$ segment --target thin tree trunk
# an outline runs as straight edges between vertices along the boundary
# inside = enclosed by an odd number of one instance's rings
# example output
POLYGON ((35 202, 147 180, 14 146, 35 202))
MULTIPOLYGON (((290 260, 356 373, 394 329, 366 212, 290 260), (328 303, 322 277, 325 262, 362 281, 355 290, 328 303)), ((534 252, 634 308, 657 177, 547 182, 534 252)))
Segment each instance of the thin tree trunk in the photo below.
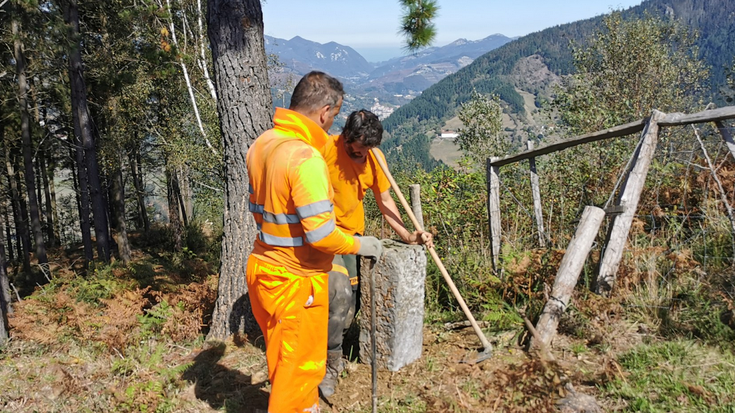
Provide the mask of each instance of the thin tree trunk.
POLYGON ((260 0, 208 0, 208 32, 213 56, 215 84, 218 98, 217 105, 224 151, 226 188, 221 262, 218 293, 208 338, 224 338, 238 331, 244 331, 245 318, 249 310, 246 304, 247 285, 245 281, 247 258, 252 249, 256 230, 255 222, 249 212, 248 193, 249 182, 245 159, 246 150, 258 136, 272 126, 271 113, 272 104, 264 45, 262 8, 260 0))
MULTIPOLYGON (((192 105, 199 129, 207 146, 212 152, 215 155, 219 155, 216 149, 209 140, 202 123, 193 87, 189 76, 187 67, 182 57, 182 54, 179 54, 179 64, 182 69, 192 105)), ((179 46, 176 34, 176 31, 173 19, 174 13, 170 13, 169 29, 172 37, 173 44, 177 47, 179 46)), ((170 1, 166 0, 166 5, 169 10, 171 10, 170 1)), ((159 2, 160 7, 163 8, 163 5, 159 2)))
POLYGON ((199 34, 198 32, 200 56, 198 63, 202 72, 212 99, 216 102, 217 98, 216 90, 209 74, 208 66, 205 51, 208 46, 205 42, 206 35, 204 29, 202 21, 203 12, 202 11, 201 0, 197 0, 197 15, 199 34))
MULTIPOLYGON (((10 226, 9 211, 5 199, 0 203, 0 207, 2 207, 2 211, 0 212, 3 216, 3 220, 5 232, 6 242, 8 254, 8 262, 14 262, 15 260, 13 247, 11 230, 10 226)), ((7 200, 8 202, 12 202, 9 196, 7 200)))
POLYGON ((27 213, 25 213, 24 201, 21 195, 19 180, 8 150, 6 150, 6 166, 8 174, 12 201, 13 205, 16 232, 16 236, 21 241, 17 242, 19 259, 23 259, 23 272, 29 275, 31 270, 30 259, 30 236, 26 222, 27 213))
MULTIPOLYGON (((5 248, 1 237, 0 240, 0 346, 3 346, 7 341, 9 337, 8 332, 8 320, 7 315, 12 311, 9 281, 6 268, 5 248)), ((1 221, 0 226, 2 226, 1 221)))
MULTIPOLYGON (((81 53, 81 45, 79 40, 75 40, 69 55, 69 73, 71 88, 71 95, 72 109, 75 119, 79 124, 88 180, 88 186, 92 203, 98 258, 109 263, 110 253, 108 223, 106 206, 101 188, 94 132, 87 105, 87 97, 81 53)), ((64 5, 65 20, 71 27, 70 36, 75 39, 79 39, 79 20, 77 4, 77 0, 65 0, 64 5)))
POLYGON ((137 223, 138 229, 143 229, 144 233, 148 233, 150 226, 149 220, 145 204, 145 200, 144 196, 145 194, 142 181, 142 178, 139 173, 139 155, 136 150, 136 153, 130 153, 129 158, 131 169, 131 173, 135 190, 138 207, 138 216, 137 223))
POLYGON ((115 205, 117 228, 117 238, 118 254, 124 265, 128 265, 131 260, 131 251, 127 234, 125 215, 125 206, 124 183, 122 171, 123 157, 122 150, 118 154, 118 164, 112 177, 112 200, 111 205, 115 205))
POLYGON ((190 185, 188 180, 188 176, 183 172, 181 168, 176 168, 175 193, 179 204, 180 218, 184 228, 188 227, 190 218, 189 208, 191 207, 191 200, 189 194, 190 185))
POLYGON ((167 194, 169 222, 174 238, 174 247, 176 251, 180 251, 183 246, 183 229, 181 217, 181 211, 180 207, 178 186, 176 174, 172 166, 167 164, 166 169, 167 194))
POLYGON ((20 24, 17 20, 13 20, 12 25, 13 34, 15 38, 14 43, 14 52, 16 63, 16 70, 18 86, 18 103, 20 107, 22 145, 22 149, 25 169, 25 182, 29 200, 31 223, 36 249, 36 256, 39 265, 45 271, 48 261, 46 253, 45 243, 41 226, 38 202, 35 185, 35 178, 32 151, 30 117, 28 112, 27 95, 27 83, 25 69, 25 59, 23 51, 23 46, 20 36, 20 24))
POLYGON ((74 156, 77 172, 75 181, 78 186, 76 191, 78 198, 78 210, 85 262, 84 268, 88 268, 90 262, 94 261, 93 247, 91 237, 91 231, 89 203, 88 180, 88 175, 86 171, 86 163, 84 159, 84 153, 79 140, 80 132, 79 122, 74 116, 74 130, 75 134, 74 145, 75 145, 74 156))
POLYGON ((39 151, 39 161, 41 165, 41 174, 43 181, 44 194, 46 206, 45 214, 47 225, 47 236, 49 240, 49 246, 54 247, 59 246, 58 228, 57 224, 58 220, 56 211, 55 192, 53 171, 53 167, 47 164, 45 155, 45 151, 39 151))

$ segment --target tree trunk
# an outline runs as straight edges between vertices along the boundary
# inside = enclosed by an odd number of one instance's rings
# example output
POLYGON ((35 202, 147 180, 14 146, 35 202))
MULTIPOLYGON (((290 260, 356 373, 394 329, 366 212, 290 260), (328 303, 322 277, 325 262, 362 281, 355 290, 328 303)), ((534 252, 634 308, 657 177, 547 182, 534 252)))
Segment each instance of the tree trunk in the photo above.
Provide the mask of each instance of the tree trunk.
POLYGON ((174 247, 176 251, 181 251, 183 244, 183 229, 181 217, 177 176, 173 166, 169 165, 167 161, 166 169, 165 169, 167 192, 169 222, 174 239, 174 247))
MULTIPOLYGON (((12 262, 15 261, 12 239, 9 216, 10 212, 8 209, 7 203, 4 200, 0 202, 0 207, 2 207, 2 211, 0 212, 3 216, 3 220, 8 254, 8 262, 12 262)), ((12 202, 9 198, 7 202, 12 202)))
POLYGON ((179 168, 179 195, 181 204, 182 218, 185 227, 189 226, 191 222, 193 214, 193 195, 191 189, 191 182, 190 175, 183 168, 179 168))
POLYGON ((271 112, 272 103, 267 72, 267 64, 264 46, 262 9, 260 0, 208 0, 208 31, 213 57, 215 83, 218 98, 217 105, 223 142, 226 188, 221 263, 218 293, 209 333, 209 338, 224 338, 237 331, 243 331, 246 311, 243 304, 247 288, 245 271, 248 256, 252 250, 256 227, 248 208, 249 202, 248 195, 249 181, 246 166, 246 150, 260 134, 272 126, 271 112))
POLYGON ((150 226, 149 220, 145 204, 145 193, 142 178, 139 172, 140 156, 137 152, 129 154, 129 158, 131 169, 131 173, 135 190, 138 207, 137 229, 143 229, 144 233, 148 233, 150 226))
MULTIPOLYGON (((8 332, 8 321, 7 314, 9 314, 11 310, 11 306, 9 281, 6 269, 5 247, 0 236, 0 346, 3 346, 7 341, 9 337, 8 332)), ((1 221, 0 226, 2 226, 1 221)))
POLYGON ((16 70, 18 86, 18 103, 20 107, 22 146, 22 150, 25 169, 25 180, 28 196, 30 209, 31 225, 35 242, 36 252, 36 257, 40 266, 45 269, 48 263, 44 238, 41 226, 38 202, 35 185, 35 179, 32 150, 30 118, 28 110, 27 97, 27 82, 25 70, 25 59, 23 51, 23 45, 20 36, 20 24, 17 20, 13 20, 12 25, 12 31, 15 38, 14 43, 14 54, 16 62, 16 70))
POLYGON ((6 149, 6 165, 14 213, 16 236, 19 240, 18 245, 18 257, 23 260, 23 272, 29 275, 31 270, 30 259, 30 234, 26 222, 27 218, 27 214, 25 210, 25 203, 21 193, 19 180, 11 159, 10 151, 6 149))
POLYGON ((78 201, 78 210, 85 262, 84 269, 88 268, 90 262, 94 260, 93 246, 92 246, 89 203, 88 180, 88 175, 86 171, 86 163, 84 159, 84 154, 79 137, 81 133, 78 118, 74 115, 74 131, 75 135, 74 142, 75 149, 74 156, 77 172, 76 177, 78 201))
POLYGON ((125 215, 125 207, 124 184, 122 171, 123 157, 122 150, 118 154, 118 164, 112 177, 112 200, 111 205, 115 205, 116 220, 117 224, 117 238, 118 254, 124 265, 128 265, 131 260, 131 252, 127 234, 125 215))
POLYGON ((53 167, 47 164, 45 155, 45 151, 39 151, 39 162, 41 167, 40 172, 42 177, 46 207, 45 211, 45 215, 47 226, 47 231, 48 243, 50 247, 55 247, 59 246, 59 242, 56 211, 55 192, 53 172, 53 167))
MULTIPOLYGON (((83 75, 83 66, 81 54, 81 45, 79 40, 74 40, 69 55, 69 73, 71 88, 72 111, 75 119, 79 124, 88 180, 88 186, 92 203, 98 258, 109 263, 110 253, 108 223, 106 206, 101 188, 95 143, 95 134, 87 105, 86 85, 83 75)), ((79 18, 77 4, 77 0, 67 0, 63 2, 65 19, 71 28, 70 36, 74 39, 79 39, 79 18)))

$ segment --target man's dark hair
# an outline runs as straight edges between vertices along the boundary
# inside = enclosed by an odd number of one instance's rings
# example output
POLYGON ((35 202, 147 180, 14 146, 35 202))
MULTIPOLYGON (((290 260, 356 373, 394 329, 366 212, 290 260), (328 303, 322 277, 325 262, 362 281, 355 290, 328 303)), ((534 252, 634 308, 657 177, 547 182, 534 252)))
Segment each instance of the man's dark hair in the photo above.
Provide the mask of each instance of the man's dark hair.
POLYGON ((364 109, 352 112, 348 117, 342 132, 343 137, 348 144, 357 141, 362 144, 369 147, 375 147, 379 146, 382 140, 383 128, 381 123, 376 115, 369 111, 364 109))
POLYGON ((291 97, 290 109, 301 112, 310 113, 317 111, 325 106, 335 107, 344 94, 344 90, 340 81, 333 77, 323 72, 317 71, 311 71, 302 77, 296 86, 291 97))

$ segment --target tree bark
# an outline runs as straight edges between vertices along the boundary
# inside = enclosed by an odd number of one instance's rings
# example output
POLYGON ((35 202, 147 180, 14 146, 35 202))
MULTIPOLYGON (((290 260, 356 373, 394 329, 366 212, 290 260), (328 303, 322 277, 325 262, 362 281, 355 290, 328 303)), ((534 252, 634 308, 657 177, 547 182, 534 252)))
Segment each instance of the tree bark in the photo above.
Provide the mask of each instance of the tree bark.
POLYGON ((25 70, 25 59, 22 41, 20 35, 20 24, 17 20, 13 20, 12 25, 12 31, 15 38, 14 43, 14 54, 16 62, 16 70, 18 86, 18 103, 20 108, 22 149, 25 171, 25 178, 26 188, 28 195, 32 230, 34 238, 36 251, 36 257, 39 265, 43 268, 47 267, 48 262, 40 219, 39 208, 36 190, 32 150, 30 116, 28 111, 27 92, 28 87, 25 70))
POLYGON ((176 251, 181 251, 183 247, 183 229, 181 215, 177 177, 174 167, 167 162, 165 169, 168 207, 169 222, 173 237, 174 237, 174 247, 176 251))
POLYGON ((41 167, 41 171, 43 183, 45 201, 46 205, 45 214, 47 225, 47 236, 49 240, 48 243, 50 247, 55 247, 59 246, 58 224, 58 220, 56 208, 54 177, 54 168, 46 162, 45 150, 39 152, 39 160, 41 167))
POLYGON ((112 205, 115 205, 115 209, 117 226, 117 243, 119 256, 124 265, 128 265, 131 260, 131 250, 127 234, 127 230, 125 216, 125 207, 124 184, 122 169, 123 161, 124 157, 121 150, 118 154, 118 164, 112 177, 112 205))
POLYGON ((491 158, 487 160, 487 168, 488 206, 488 217, 492 249, 492 263, 494 271, 498 271, 500 267, 501 235, 500 199, 499 194, 500 190, 499 171, 499 167, 491 165, 495 158, 491 158))
MULTIPOLYGON (((12 262, 15 260, 11 233, 9 216, 10 212, 8 209, 7 203, 4 200, 0 202, 0 207, 2 207, 2 211, 0 212, 3 216, 4 229, 5 233, 6 241, 8 256, 8 262, 12 262)), ((10 198, 8 198, 8 202, 12 202, 10 198)))
POLYGON ((9 153, 10 151, 6 149, 6 165, 13 207, 16 232, 16 237, 20 239, 17 243, 18 247, 18 257, 23 260, 23 272, 29 275, 31 270, 30 259, 30 234, 26 223, 27 215, 24 205, 24 201, 21 194, 19 180, 9 153))
POLYGON ((244 305, 247 288, 245 271, 248 256, 252 250, 256 227, 248 207, 248 195, 249 181, 246 166, 246 151, 258 136, 272 126, 271 112, 272 103, 267 72, 267 61, 264 47, 262 10, 260 0, 208 0, 208 31, 213 57, 215 83, 218 98, 217 105, 223 142, 226 188, 221 263, 218 293, 209 333, 209 338, 224 338, 237 331, 243 331, 246 309, 244 305))
MULTIPOLYGON (((9 280, 7 275, 6 266, 5 247, 0 236, 0 346, 3 346, 7 341, 9 337, 8 332, 8 320, 7 315, 11 311, 10 302, 10 297, 9 280)), ((1 221, 0 226, 2 226, 1 221)))
POLYGON ((88 175, 86 169, 86 163, 84 159, 84 154, 79 137, 81 133, 78 118, 74 115, 74 127, 75 137, 73 140, 75 148, 74 151, 74 156, 77 172, 76 177, 78 201, 78 212, 80 220, 80 228, 82 235, 82 239, 85 262, 85 270, 94 259, 93 247, 91 237, 90 211, 89 208, 88 175))
POLYGON ((147 212, 145 202, 145 193, 142 181, 142 178, 139 172, 140 160, 140 156, 137 152, 129 154, 129 158, 131 169, 131 173, 136 194, 136 198, 138 206, 138 213, 137 226, 139 230, 143 229, 144 233, 148 233, 150 227, 150 223, 147 212))
POLYGON ((106 207, 100 181, 99 171, 95 141, 95 134, 88 110, 87 101, 86 85, 83 73, 83 66, 81 54, 81 45, 79 33, 79 20, 77 0, 64 0, 64 7, 65 20, 70 27, 70 34, 73 39, 73 43, 69 55, 69 73, 71 88, 71 95, 72 109, 75 120, 79 122, 80 134, 86 165, 88 187, 91 197, 98 258, 105 262, 109 262, 110 253, 108 223, 106 207))

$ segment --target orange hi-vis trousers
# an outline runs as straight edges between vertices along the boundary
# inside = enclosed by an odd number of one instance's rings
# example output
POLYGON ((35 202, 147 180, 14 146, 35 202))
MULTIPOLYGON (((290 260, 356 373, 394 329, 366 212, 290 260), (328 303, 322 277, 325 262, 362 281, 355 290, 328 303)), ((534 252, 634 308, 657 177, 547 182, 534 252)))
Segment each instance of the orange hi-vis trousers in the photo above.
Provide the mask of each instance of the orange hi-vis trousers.
POLYGON ((264 335, 266 347, 266 355, 271 389, 268 412, 273 413, 319 412, 319 402, 318 387, 325 374, 327 350, 328 310, 328 277, 326 273, 307 277, 290 273, 286 268, 269 264, 252 255, 248 258, 247 273, 247 281, 253 313, 264 335))

